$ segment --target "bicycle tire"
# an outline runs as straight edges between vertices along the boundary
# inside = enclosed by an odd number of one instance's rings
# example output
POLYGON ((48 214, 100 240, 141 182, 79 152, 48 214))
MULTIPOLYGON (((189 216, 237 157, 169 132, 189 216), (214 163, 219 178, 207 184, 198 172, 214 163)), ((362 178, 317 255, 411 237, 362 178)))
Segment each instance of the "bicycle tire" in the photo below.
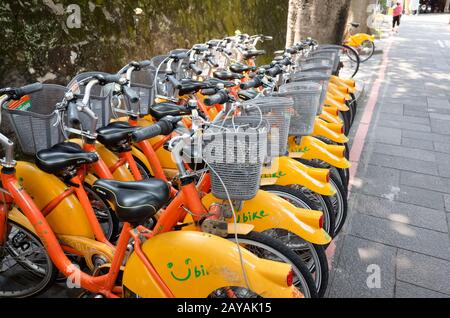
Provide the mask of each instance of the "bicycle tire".
MULTIPOLYGON (((3 263, 7 257, 6 253, 9 253, 9 255, 19 266, 25 270, 25 272, 19 275, 19 274, 13 277, 9 276, 7 277, 3 271, 0 280, 0 298, 20 298, 33 297, 41 294, 48 290, 54 283, 57 277, 58 271, 51 260, 44 246, 38 236, 21 225, 15 222, 9 220, 8 224, 18 228, 20 232, 24 233, 33 240, 35 244, 39 244, 45 254, 45 258, 48 265, 48 268, 43 276, 39 270, 33 267, 39 264, 31 265, 27 264, 23 259, 19 260, 21 256, 12 256, 13 251, 11 246, 7 247, 0 247, 0 254, 5 253, 1 259, 0 257, 0 269, 5 265, 3 263), (3 290, 2 285, 11 286, 15 283, 19 284, 23 284, 23 282, 27 282, 29 276, 36 277, 40 276, 45 278, 38 284, 31 283, 32 287, 28 288, 21 292, 16 292, 3 290), (10 279, 15 279, 16 276, 19 282, 7 280, 10 279), (8 251, 2 250, 7 249, 8 251)), ((19 249, 23 250, 22 245, 19 249)), ((31 254, 34 256, 37 254, 33 253, 31 254)), ((10 229, 10 234, 13 232, 10 229)), ((34 262, 29 260, 28 260, 28 262, 34 262)), ((9 242, 9 238, 7 242, 9 242)))
MULTIPOLYGON (((317 298, 318 296, 313 277, 299 255, 298 255, 284 244, 278 240, 266 234, 253 231, 247 234, 228 234, 227 239, 236 243, 236 235, 240 244, 244 244, 246 249, 258 256, 264 258, 264 256, 258 254, 256 248, 265 248, 268 252, 272 253, 271 260, 280 260, 291 265, 295 274, 297 279, 297 283, 299 282, 303 285, 301 292, 304 294, 305 298, 317 298), (274 255, 279 259, 272 259, 274 255), (253 248, 249 245, 253 243, 253 248)), ((295 283, 295 277, 294 279, 294 285, 295 283)))
POLYGON ((343 46, 345 55, 353 62, 357 64, 356 65, 353 70, 349 73, 353 74, 348 77, 350 78, 354 78, 354 76, 358 73, 360 66, 360 58, 358 53, 353 47, 346 45, 341 45, 343 46))

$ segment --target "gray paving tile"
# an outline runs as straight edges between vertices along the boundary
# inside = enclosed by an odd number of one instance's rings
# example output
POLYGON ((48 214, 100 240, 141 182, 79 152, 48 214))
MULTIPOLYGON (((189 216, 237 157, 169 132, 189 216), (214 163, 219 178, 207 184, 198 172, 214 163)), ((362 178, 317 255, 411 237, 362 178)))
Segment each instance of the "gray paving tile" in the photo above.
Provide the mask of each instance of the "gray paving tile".
POLYGON ((445 108, 450 109, 450 102, 448 99, 444 98, 427 97, 428 105, 431 108, 445 108))
POLYGON ((431 119, 431 128, 433 133, 443 134, 448 135, 450 135, 450 124, 447 120, 443 120, 431 119))
POLYGON ((405 185, 402 185, 396 197, 396 200, 401 202, 408 203, 433 209, 440 210, 444 210, 444 205, 443 194, 432 191, 427 190, 414 187, 410 187, 405 185))
POLYGON ((401 281, 397 281, 395 291, 395 298, 450 298, 450 295, 448 295, 431 290, 401 281))
POLYGON ((393 221, 444 232, 448 230, 446 223, 446 216, 444 211, 435 210, 411 204, 395 201, 395 198, 383 198, 357 193, 352 193, 354 200, 353 204, 351 205, 352 211, 358 212, 369 215, 387 219, 393 221))
POLYGON ((373 140, 374 141, 389 144, 401 145, 402 130, 396 128, 380 127, 376 127, 376 129, 371 133, 374 133, 370 136, 369 134, 369 140, 373 140))
POLYGON ((425 255, 399 249, 397 257, 397 278, 402 281, 447 294, 450 294, 450 262, 425 255))
POLYGON ((447 121, 450 121, 450 115, 446 114, 439 113, 435 112, 432 113, 431 112, 429 116, 431 120, 432 119, 447 121))
POLYGON ((428 113, 428 109, 425 105, 409 104, 404 104, 404 111, 410 111, 419 112, 428 113))
POLYGON ((439 175, 446 178, 450 178, 450 163, 438 163, 438 171, 439 175))
MULTIPOLYGON (((450 154, 450 143, 447 144, 448 143, 434 142, 433 141, 434 148, 436 151, 450 154)), ((450 142, 450 138, 449 137, 449 142, 450 142)))
POLYGON ((402 136, 404 137, 417 139, 422 140, 426 140, 438 142, 448 143, 450 142, 450 138, 447 136, 441 134, 425 132, 418 132, 406 130, 402 132, 402 136))
POLYGON ((382 103, 377 106, 377 109, 379 109, 381 113, 396 114, 403 114, 403 104, 384 103, 382 103))
POLYGON ((448 212, 450 212, 450 195, 444 195, 444 202, 445 210, 448 212))
POLYGON ((334 269, 335 275, 330 288, 329 296, 341 298, 352 297, 393 297, 394 293, 396 249, 385 245, 350 236, 345 236, 338 264, 334 269), (367 282, 371 273, 373 273, 373 265, 380 267, 380 288, 369 288, 367 282))
POLYGON ((414 159, 402 157, 383 154, 374 153, 370 159, 370 163, 386 167, 395 168, 395 169, 404 170, 422 173, 436 175, 438 174, 437 165, 433 162, 414 159))
POLYGON ((389 100, 393 103, 401 103, 405 105, 415 105, 427 107, 427 98, 425 97, 408 97, 406 98, 392 98, 389 100))
POLYGON ((412 123, 402 121, 390 120, 383 120, 377 122, 377 126, 386 127, 398 128, 416 131, 429 132, 431 132, 431 127, 427 125, 412 123))
POLYGON ((400 173, 399 170, 382 167, 371 165, 365 166, 360 166, 358 173, 358 178, 360 181, 360 183, 356 182, 352 188, 352 192, 360 192, 377 196, 382 197, 391 197, 400 191, 399 184, 400 173))
POLYGON ((425 150, 434 150, 433 143, 430 141, 425 140, 421 140, 410 138, 403 137, 402 140, 402 146, 405 146, 411 148, 415 148, 425 150))
POLYGON ((425 118, 410 116, 406 116, 402 114, 396 114, 380 113, 378 117, 378 122, 384 122, 385 120, 392 121, 403 122, 415 124, 425 125, 429 126, 430 124, 429 118, 425 118))
POLYGON ((404 115, 407 116, 423 118, 428 118, 429 116, 428 112, 416 111, 405 109, 404 111, 404 115))
POLYGON ((417 252, 436 257, 450 260, 450 243, 448 237, 448 233, 444 233, 412 226, 402 223, 357 213, 352 217, 349 233, 359 237, 368 239, 376 242, 417 252))
POLYGON ((426 175, 423 174, 404 171, 402 171, 400 175, 400 184, 403 185, 413 186, 418 188, 422 188, 439 192, 450 193, 450 179, 436 176, 426 175))
POLYGON ((378 153, 408 158, 420 160, 433 162, 436 160, 435 156, 432 152, 425 150, 407 147, 395 145, 383 144, 379 143, 375 143, 373 147, 373 152, 378 153))

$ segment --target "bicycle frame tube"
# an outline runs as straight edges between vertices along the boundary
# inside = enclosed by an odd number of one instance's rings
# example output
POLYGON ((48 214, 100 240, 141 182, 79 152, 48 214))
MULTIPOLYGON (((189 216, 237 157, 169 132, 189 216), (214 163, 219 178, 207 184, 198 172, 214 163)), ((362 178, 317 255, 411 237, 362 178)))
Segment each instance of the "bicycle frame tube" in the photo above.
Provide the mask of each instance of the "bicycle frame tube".
POLYGON ((184 205, 193 215, 194 221, 198 221, 202 216, 204 216, 207 212, 201 201, 198 191, 193 182, 182 186, 178 194, 171 202, 159 218, 154 230, 152 234, 154 235, 170 231, 178 222, 183 220, 186 216, 187 212, 183 207, 184 205))

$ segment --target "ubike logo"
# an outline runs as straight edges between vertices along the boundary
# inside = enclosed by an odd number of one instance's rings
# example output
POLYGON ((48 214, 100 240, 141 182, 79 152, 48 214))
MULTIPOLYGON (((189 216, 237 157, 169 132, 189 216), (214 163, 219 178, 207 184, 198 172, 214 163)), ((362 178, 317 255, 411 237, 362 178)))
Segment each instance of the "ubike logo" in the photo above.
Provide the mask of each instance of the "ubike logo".
POLYGON ((306 146, 302 148, 300 147, 294 147, 290 148, 290 152, 296 152, 305 153, 309 151, 309 148, 306 146))
POLYGON ((280 178, 287 175, 285 172, 281 171, 277 171, 277 172, 266 174, 262 174, 261 178, 280 178))
POLYGON ((260 211, 247 212, 243 212, 243 213, 237 215, 237 219, 236 222, 238 223, 242 222, 244 223, 260 219, 262 219, 268 216, 268 215, 264 210, 260 210, 260 211))
POLYGON ((174 273, 175 270, 173 262, 168 262, 167 267, 172 270, 171 271, 170 273, 172 277, 173 278, 178 281, 183 282, 192 279, 197 279, 209 275, 208 271, 206 270, 202 264, 198 265, 193 265, 191 260, 192 259, 188 258, 184 260, 185 268, 186 269, 182 270, 178 269, 178 265, 176 270, 177 274, 174 273), (184 274, 179 274, 182 273, 184 274))

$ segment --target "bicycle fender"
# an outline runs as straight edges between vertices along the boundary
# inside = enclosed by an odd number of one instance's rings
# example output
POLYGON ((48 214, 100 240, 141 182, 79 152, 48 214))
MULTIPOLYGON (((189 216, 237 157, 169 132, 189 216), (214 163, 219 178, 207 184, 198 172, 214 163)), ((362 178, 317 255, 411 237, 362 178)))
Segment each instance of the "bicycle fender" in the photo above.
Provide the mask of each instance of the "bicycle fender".
MULTIPOLYGON (((262 232, 271 229, 283 229, 292 232, 307 241, 316 244, 324 245, 331 241, 331 237, 319 225, 319 221, 322 215, 320 211, 302 209, 296 207, 287 201, 267 191, 259 190, 253 199, 243 202, 240 210, 236 212, 237 222, 242 222, 253 225, 255 231, 262 232)), ((209 206, 213 203, 219 203, 223 201, 216 198, 210 193, 201 200, 205 206, 209 206)), ((228 220, 229 223, 234 222, 233 217, 228 220)))
MULTIPOLYGON (((337 108, 338 111, 344 112, 349 111, 349 107, 344 103, 346 102, 341 102, 337 100, 334 97, 334 96, 328 93, 327 92, 327 97, 324 104, 328 106, 331 106, 337 108)), ((337 99, 339 99, 338 97, 337 99)))
MULTIPOLYGON (((243 265, 252 291, 264 297, 285 298, 294 297, 295 291, 293 286, 287 286, 286 278, 292 266, 287 264, 259 258, 242 247, 240 249, 243 261, 241 265, 238 246, 234 243, 219 237, 204 233, 192 231, 175 231, 157 235, 147 240, 141 247, 146 256, 176 298, 206 298, 215 290, 228 286, 247 287, 243 273, 243 265)), ((123 274, 123 283, 124 287, 140 297, 153 298, 160 298, 165 296, 138 256, 133 252, 126 263, 123 274)))
POLYGON ((374 42, 375 40, 375 36, 363 33, 357 33, 349 38, 349 40, 351 44, 348 45, 353 46, 358 46, 362 45, 363 42, 367 40, 371 42, 374 42))
POLYGON ((336 191, 326 179, 329 172, 327 169, 321 169, 322 171, 313 175, 310 172, 310 168, 294 159, 285 156, 273 158, 271 171, 269 168, 263 169, 262 180, 266 178, 272 178, 276 180, 274 184, 282 186, 293 185, 300 185, 305 187, 314 192, 327 196, 335 194, 336 191))
POLYGON ((346 143, 350 140, 344 134, 340 132, 338 133, 331 129, 330 129, 328 125, 334 125, 333 128, 340 127, 341 127, 342 130, 342 125, 336 124, 329 124, 317 118, 316 118, 313 131, 312 136, 321 136, 326 138, 334 142, 344 144, 342 143, 346 143))
POLYGON ((332 82, 338 85, 341 85, 350 87, 354 88, 356 85, 356 81, 354 80, 348 79, 344 79, 334 75, 331 75, 330 80, 332 82))
MULTIPOLYGON (((48 204, 59 195, 69 188, 58 178, 41 170, 33 164, 27 162, 19 161, 16 166, 16 175, 19 183, 32 198, 39 209, 43 209, 48 204)), ((95 237, 94 236, 83 208, 81 204, 73 193, 62 200, 46 217, 49 224, 56 234, 76 235, 91 238, 95 237)))
POLYGON ((329 145, 313 137, 309 136, 304 136, 301 140, 300 145, 297 145, 294 140, 294 138, 289 138, 289 156, 293 158, 300 158, 308 160, 317 159, 321 160, 335 167, 345 169, 350 167, 350 162, 346 159, 344 155, 345 147, 337 145, 329 145))

